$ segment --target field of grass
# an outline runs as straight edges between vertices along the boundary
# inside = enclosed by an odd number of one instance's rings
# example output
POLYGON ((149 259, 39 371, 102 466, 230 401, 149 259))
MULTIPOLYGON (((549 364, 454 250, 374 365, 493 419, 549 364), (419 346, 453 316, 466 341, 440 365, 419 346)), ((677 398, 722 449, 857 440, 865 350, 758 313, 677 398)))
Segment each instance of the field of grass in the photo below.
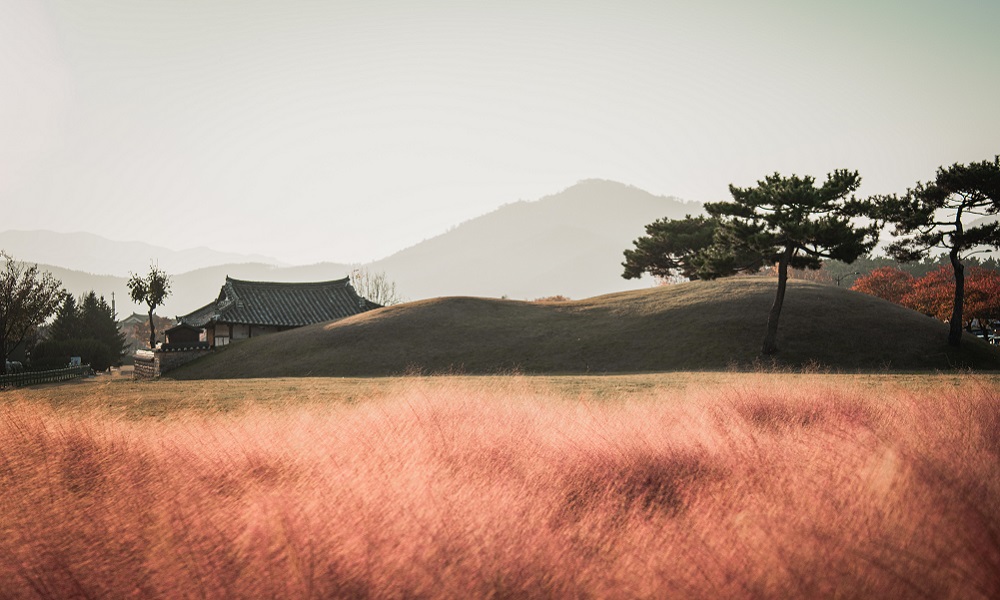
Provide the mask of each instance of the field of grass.
MULTIPOLYGON (((695 370, 755 369, 777 283, 774 279, 737 277, 714 281, 699 281, 608 295, 574 302, 535 303, 479 298, 438 298, 388 307, 332 323, 320 324, 235 343, 168 375, 180 379, 336 376, 397 376, 412 372, 490 374, 515 370, 526 373, 626 373, 695 370)), ((790 282, 779 327, 777 366, 785 368, 819 367, 852 372, 919 371, 965 367, 1000 370, 1000 352, 969 335, 957 352, 946 344, 947 327, 939 321, 875 297, 828 285, 794 280, 790 282)))
POLYGON ((1000 596, 1000 379, 969 376, 865 376, 678 373, 665 375, 605 377, 482 377, 129 382, 107 380, 0 393, 0 596, 16 598, 200 597, 404 598, 881 597, 988 598, 1000 596))

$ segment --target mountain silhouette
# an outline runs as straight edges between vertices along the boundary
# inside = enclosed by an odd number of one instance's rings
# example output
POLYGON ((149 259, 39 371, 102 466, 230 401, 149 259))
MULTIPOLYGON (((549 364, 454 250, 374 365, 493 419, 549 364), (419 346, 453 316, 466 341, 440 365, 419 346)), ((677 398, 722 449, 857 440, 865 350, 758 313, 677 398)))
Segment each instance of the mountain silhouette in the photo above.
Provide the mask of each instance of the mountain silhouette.
POLYGON ((173 250, 143 242, 131 241, 127 242, 110 240, 94 234, 81 232, 63 233, 42 230, 34 231, 9 230, 0 233, 0 247, 18 259, 43 264, 54 265, 70 270, 123 277, 127 277, 130 272, 147 272, 151 260, 168 273, 181 273, 201 268, 230 263, 255 262, 277 265, 279 261, 265 256, 222 252, 203 247, 181 250, 173 250))
MULTIPOLYGON (((625 280, 621 278, 623 254, 634 239, 644 234, 644 226, 660 217, 678 218, 702 212, 702 205, 664 196, 656 196, 635 187, 611 181, 593 179, 580 182, 560 192, 534 201, 517 201, 460 224, 449 231, 362 267, 372 272, 385 272, 402 296, 410 300, 447 296, 473 296, 529 299, 559 295, 579 299, 648 286, 649 282, 625 280)), ((130 270, 144 274, 152 258, 173 277, 172 295, 156 313, 166 316, 185 314, 215 299, 227 275, 243 280, 316 281, 344 278, 356 265, 325 263, 293 267, 279 266, 258 257, 220 253, 211 250, 175 252, 138 242, 114 242, 89 234, 1 232, 0 245, 20 260, 35 262, 61 280, 68 291, 77 295, 92 289, 109 300, 114 291, 119 316, 146 309, 129 301, 125 274, 130 270), (36 239, 36 245, 25 242, 26 238, 36 239), (185 263, 199 265, 184 270, 185 263)))
POLYGON ((592 179, 583 181, 558 193, 533 201, 522 201, 505 205, 490 213, 463 223, 447 232, 368 265, 372 271, 383 271, 395 282, 400 293, 411 299, 458 295, 525 299, 561 295, 577 299, 639 287, 638 282, 621 279, 623 251, 631 246, 632 241, 643 234, 645 225, 660 217, 681 218, 686 214, 702 213, 702 205, 671 197, 655 196, 638 188, 613 181, 592 179))

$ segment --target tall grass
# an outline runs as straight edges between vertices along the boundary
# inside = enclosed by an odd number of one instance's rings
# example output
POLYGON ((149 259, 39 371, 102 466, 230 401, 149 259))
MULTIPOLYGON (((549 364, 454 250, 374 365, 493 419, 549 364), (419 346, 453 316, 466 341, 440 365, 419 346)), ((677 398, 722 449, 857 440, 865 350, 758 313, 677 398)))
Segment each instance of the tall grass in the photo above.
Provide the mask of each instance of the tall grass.
POLYGON ((721 597, 1000 597, 1000 393, 982 382, 919 389, 828 384, 822 377, 790 380, 754 376, 741 383, 596 401, 540 393, 516 381, 490 386, 413 384, 385 398, 349 405, 310 405, 212 416, 191 412, 160 420, 116 420, 96 411, 70 414, 24 402, 0 406, 0 596, 14 598, 190 597, 194 598, 721 597))

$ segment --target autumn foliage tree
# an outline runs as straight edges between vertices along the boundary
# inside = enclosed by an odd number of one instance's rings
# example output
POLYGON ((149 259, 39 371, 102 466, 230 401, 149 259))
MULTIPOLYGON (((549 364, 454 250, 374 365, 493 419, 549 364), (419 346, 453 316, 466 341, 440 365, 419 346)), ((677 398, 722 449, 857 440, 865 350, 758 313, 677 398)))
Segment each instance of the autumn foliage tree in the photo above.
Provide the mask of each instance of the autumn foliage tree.
MULTIPOLYGON (((955 279, 953 266, 946 264, 917 279, 899 268, 890 266, 882 267, 858 279, 851 289, 878 297, 948 322, 953 316, 955 279)), ((962 310, 963 318, 962 327, 970 330, 972 322, 978 320, 981 324, 1000 318, 1000 271, 973 265, 966 270, 962 310)))
POLYGON ((901 304, 927 315, 946 321, 950 319, 953 306, 954 282, 954 272, 952 268, 946 266, 942 267, 920 278, 915 280, 913 288, 906 296, 901 304))
POLYGON ((885 266, 875 270, 868 274, 858 278, 850 289, 881 298, 894 303, 906 305, 903 300, 913 289, 916 278, 911 274, 893 266, 885 266))
POLYGON ((1000 318, 1000 273, 994 270, 977 267, 971 267, 967 275, 964 310, 966 328, 971 329, 971 320, 978 320, 980 325, 1000 318))
POLYGON ((952 268, 952 298, 948 344, 959 347, 962 333, 965 286, 965 259, 984 248, 1000 248, 1000 221, 987 219, 967 223, 969 219, 1000 214, 1000 155, 993 160, 967 164, 955 164, 946 168, 939 168, 933 182, 919 183, 902 197, 885 196, 878 199, 876 217, 886 222, 895 224, 896 241, 888 247, 889 254, 900 261, 909 262, 926 256, 935 249, 947 251, 952 268))
MULTIPOLYGON (((961 324, 965 329, 971 329, 972 321, 977 320, 981 323, 1000 318, 1000 273, 994 270, 976 266, 972 266, 965 271, 964 302, 962 308, 963 320, 961 324)), ((949 321, 953 316, 955 279, 953 267, 949 263, 914 281, 913 288, 903 299, 902 304, 944 321, 949 321)))

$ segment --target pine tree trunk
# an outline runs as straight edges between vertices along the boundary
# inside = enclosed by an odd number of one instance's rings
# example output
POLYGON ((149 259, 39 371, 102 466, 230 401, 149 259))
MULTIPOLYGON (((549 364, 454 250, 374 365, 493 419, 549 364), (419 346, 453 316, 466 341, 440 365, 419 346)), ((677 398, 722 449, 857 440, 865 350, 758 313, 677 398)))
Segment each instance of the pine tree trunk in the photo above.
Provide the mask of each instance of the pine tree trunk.
POLYGON ((778 278, 778 287, 775 299, 769 314, 766 336, 763 343, 761 352, 765 355, 770 355, 776 353, 778 349, 776 343, 776 339, 779 319, 782 307, 787 284, 789 262, 791 258, 793 250, 792 246, 788 244, 779 259, 778 278))
POLYGON ((153 317, 153 308, 151 307, 148 314, 149 316, 150 336, 149 343, 150 349, 155 349, 155 329, 153 317))
POLYGON ((955 280, 955 289, 953 310, 951 316, 948 340, 949 345, 956 347, 960 347, 962 334, 964 295, 964 285, 965 281, 964 272, 964 266, 960 263, 957 249, 953 248, 949 255, 951 263, 953 267, 955 280))

